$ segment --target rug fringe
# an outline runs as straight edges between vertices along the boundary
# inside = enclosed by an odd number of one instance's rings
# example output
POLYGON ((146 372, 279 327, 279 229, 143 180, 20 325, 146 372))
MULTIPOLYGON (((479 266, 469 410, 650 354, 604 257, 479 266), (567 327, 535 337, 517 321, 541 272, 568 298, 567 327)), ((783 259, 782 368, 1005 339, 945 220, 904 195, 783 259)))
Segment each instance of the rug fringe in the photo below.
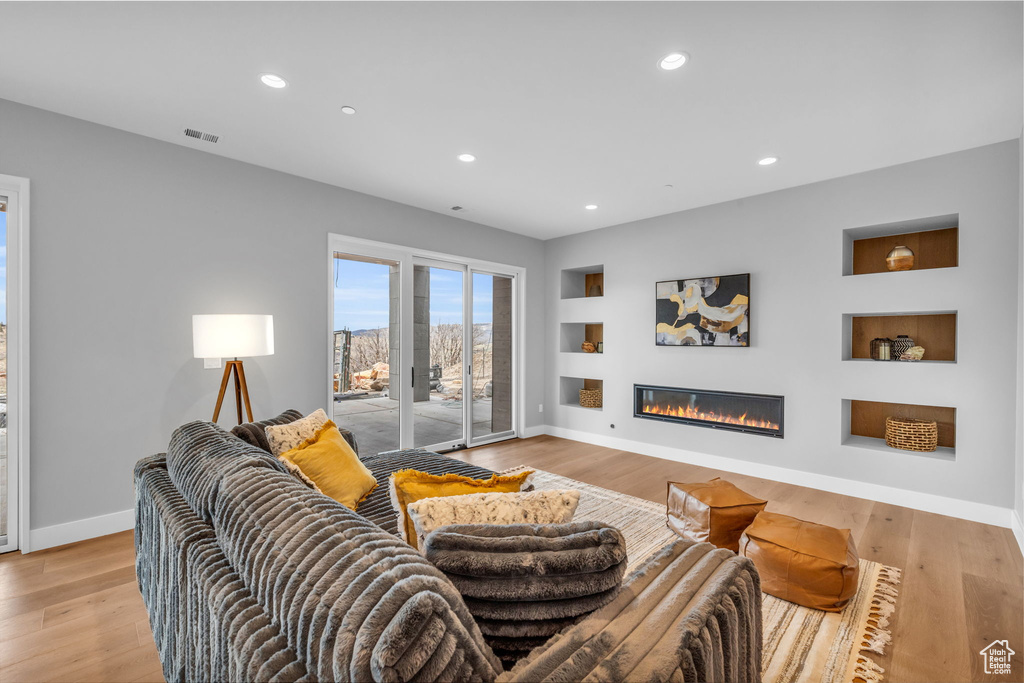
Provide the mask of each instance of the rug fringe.
POLYGON ((868 683, 880 683, 883 679, 884 669, 868 658, 864 657, 859 657, 854 672, 855 677, 862 679, 868 683))
MULTIPOLYGON (((860 652, 871 652, 884 656, 886 646, 892 642, 892 637, 889 629, 890 619, 895 610, 896 601, 899 593, 898 586, 901 582, 902 572, 899 568, 881 565, 876 580, 867 621, 861 640, 860 652)), ((866 655, 861 654, 857 658, 853 676, 868 683, 882 683, 886 671, 866 655)))

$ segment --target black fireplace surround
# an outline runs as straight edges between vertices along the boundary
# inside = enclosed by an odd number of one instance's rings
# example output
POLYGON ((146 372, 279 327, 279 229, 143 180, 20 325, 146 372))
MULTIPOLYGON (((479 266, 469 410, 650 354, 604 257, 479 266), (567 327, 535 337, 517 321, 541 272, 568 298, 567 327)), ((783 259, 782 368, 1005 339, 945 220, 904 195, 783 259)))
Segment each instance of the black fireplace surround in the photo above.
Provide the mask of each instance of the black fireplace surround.
POLYGON ((783 438, 784 416, 784 396, 779 396, 634 384, 634 417, 649 419, 783 438))

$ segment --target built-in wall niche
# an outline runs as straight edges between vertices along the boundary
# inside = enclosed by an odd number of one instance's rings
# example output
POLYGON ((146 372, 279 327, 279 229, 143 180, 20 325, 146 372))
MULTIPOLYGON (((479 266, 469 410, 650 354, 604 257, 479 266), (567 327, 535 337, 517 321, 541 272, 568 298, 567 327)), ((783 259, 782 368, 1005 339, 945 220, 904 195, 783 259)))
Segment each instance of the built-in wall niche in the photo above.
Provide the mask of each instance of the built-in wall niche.
MULTIPOLYGON (((856 313, 843 315, 843 343, 842 360, 871 360, 870 350, 871 340, 878 338, 889 338, 894 340, 900 335, 906 335, 913 339, 914 344, 925 348, 924 363, 934 362, 955 363, 957 359, 957 311, 928 311, 924 312, 884 313, 856 313)), ((902 362, 903 365, 915 365, 911 362, 902 362)))
POLYGON ((585 354, 582 348, 583 342, 591 342, 595 348, 601 348, 603 341, 603 323, 596 322, 592 323, 560 323, 560 350, 564 352, 585 354))
POLYGON ((569 299, 599 297, 604 296, 604 265, 599 265, 561 270, 561 299, 569 299))
POLYGON ((843 399, 843 412, 842 443, 846 445, 898 454, 921 456, 947 460, 955 460, 956 436, 956 408, 950 407, 843 399), (885 439, 886 418, 890 416, 936 421, 938 429, 938 448, 931 452, 921 452, 892 448, 887 445, 885 439))
POLYGON ((585 407, 580 405, 580 389, 594 389, 603 390, 603 380, 599 379, 565 376, 561 376, 559 381, 560 383, 560 396, 559 401, 561 405, 570 406, 592 410, 602 410, 602 408, 585 407))
POLYGON ((914 252, 914 263, 911 270, 958 267, 958 238, 959 214, 948 214, 940 216, 846 229, 843 234, 844 246, 843 276, 889 272, 885 258, 895 246, 906 246, 914 252))

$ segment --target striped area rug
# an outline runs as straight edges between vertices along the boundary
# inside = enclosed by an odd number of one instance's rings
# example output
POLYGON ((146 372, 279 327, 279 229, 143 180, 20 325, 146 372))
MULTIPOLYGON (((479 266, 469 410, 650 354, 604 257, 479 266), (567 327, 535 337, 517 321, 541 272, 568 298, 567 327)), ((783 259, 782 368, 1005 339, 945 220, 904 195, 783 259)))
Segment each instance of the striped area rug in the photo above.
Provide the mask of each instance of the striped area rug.
MULTIPOLYGON (((900 569, 860 559, 860 586, 855 597, 840 614, 806 608, 763 594, 762 614, 764 631, 762 673, 764 683, 876 683, 883 680, 884 670, 863 653, 870 652, 882 654, 891 637, 887 629, 890 617, 895 608, 900 569)), ((572 488, 582 492, 574 520, 579 521, 602 521, 621 529, 627 543, 628 569, 633 570, 661 548, 679 538, 666 526, 664 505, 581 482, 530 467, 522 466, 501 472, 507 474, 533 468, 535 473, 531 480, 537 489, 572 488)))

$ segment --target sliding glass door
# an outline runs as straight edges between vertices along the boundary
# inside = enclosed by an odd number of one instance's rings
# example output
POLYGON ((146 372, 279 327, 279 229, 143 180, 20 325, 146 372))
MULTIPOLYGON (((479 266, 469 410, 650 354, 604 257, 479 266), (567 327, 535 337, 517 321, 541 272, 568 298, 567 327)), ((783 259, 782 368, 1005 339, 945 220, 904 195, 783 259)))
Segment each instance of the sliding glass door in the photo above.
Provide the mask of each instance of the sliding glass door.
POLYGON ((516 436, 516 358, 518 326, 516 319, 517 268, 476 268, 482 264, 445 255, 416 253, 388 245, 332 237, 332 275, 331 400, 335 422, 356 434, 362 456, 399 448, 421 447, 441 452, 516 436))
POLYGON ((469 446, 513 436, 514 337, 513 312, 513 276, 473 271, 472 276, 472 386, 473 390, 470 411, 472 429, 469 435, 469 446))
POLYGON ((13 525, 17 512, 16 487, 16 478, 11 476, 13 467, 9 461, 7 407, 8 402, 7 379, 7 303, 6 299, 7 285, 6 281, 7 263, 7 229, 9 197, 0 195, 0 287, 4 290, 0 292, 0 551, 13 550, 18 546, 10 541, 13 535, 8 532, 13 525))
POLYGON ((331 390, 332 420, 355 433, 362 451, 374 453, 398 449, 400 445, 401 403, 400 319, 401 267, 398 260, 335 252, 332 259, 334 324, 332 338, 331 390))
POLYGON ((465 268, 454 264, 416 259, 413 268, 413 333, 412 366, 413 444, 439 450, 455 448, 465 443, 464 372, 465 268))
POLYGON ((28 323, 26 302, 28 298, 27 265, 28 245, 28 183, 26 179, 0 175, 0 553, 19 549, 30 550, 26 534, 28 509, 27 469, 28 463, 27 434, 22 428, 28 421, 27 402, 22 399, 27 393, 27 360, 21 352, 27 345, 28 323))

